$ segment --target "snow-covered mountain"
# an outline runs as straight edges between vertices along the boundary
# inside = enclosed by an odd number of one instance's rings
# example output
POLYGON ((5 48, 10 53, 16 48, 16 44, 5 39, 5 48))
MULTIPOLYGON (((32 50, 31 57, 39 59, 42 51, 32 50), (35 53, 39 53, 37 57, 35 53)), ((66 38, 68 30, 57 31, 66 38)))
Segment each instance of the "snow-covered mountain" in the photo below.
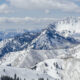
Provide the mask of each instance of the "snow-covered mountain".
POLYGON ((80 27, 80 17, 77 18, 73 17, 70 17, 60 20, 54 22, 55 26, 56 24, 56 30, 60 33, 58 34, 62 34, 62 36, 67 37, 69 36, 70 38, 70 36, 76 38, 74 39, 79 39, 80 41, 80 29, 79 31, 80 27))
POLYGON ((8 72, 7 74, 5 73, 4 73, 2 69, 4 68, 6 67, 4 67, 0 69, 1 73, 0 75, 3 74, 7 75, 8 73, 13 72, 12 74, 16 73, 20 75, 17 76, 21 76, 21 74, 23 74, 24 78, 28 78, 24 76, 28 76, 29 78, 29 80, 36 79, 34 80, 38 79, 38 76, 44 76, 45 80, 48 78, 48 80, 80 80, 80 45, 80 18, 67 18, 63 20, 59 20, 52 23, 54 24, 51 24, 46 28, 39 32, 28 32, 21 34, 9 39, 4 40, 0 42, 0 65, 3 66, 9 66, 5 68, 8 72), (16 68, 9 68, 11 67, 18 67, 16 68), (30 70, 26 69, 28 68, 32 70, 30 70), (18 73, 20 72, 20 71, 24 73, 18 73), (32 76, 30 78, 30 75, 34 75, 32 76), (41 73, 42 74, 40 74, 37 73, 41 73))
POLYGON ((18 35, 14 37, 9 40, 9 39, 4 40, 0 42, 1 47, 0 48, 0 56, 2 56, 6 53, 17 51, 19 51, 23 50, 28 47, 28 49, 42 50, 46 50, 61 49, 70 48, 75 46, 80 43, 80 41, 71 36, 69 36, 65 37, 64 34, 64 32, 62 36, 63 29, 62 32, 59 31, 57 27, 61 24, 65 25, 64 26, 73 23, 71 22, 76 22, 73 18, 73 21, 71 17, 71 19, 68 23, 68 19, 67 19, 62 22, 63 21, 58 21, 57 23, 55 22, 52 24, 51 24, 46 28, 39 32, 28 32, 18 35))
POLYGON ((40 62, 41 62, 48 59, 55 59, 53 58, 57 59, 56 58, 62 59, 73 58, 80 58, 79 54, 80 52, 80 45, 77 46, 73 47, 75 48, 64 49, 60 49, 50 50, 26 50, 15 52, 9 53, 5 55, 1 60, 0 58, 0 65, 2 65, 7 66, 5 65, 10 66, 18 67, 27 68, 25 67, 29 68, 32 68, 37 64, 40 62))
POLYGON ((80 23, 80 18, 79 17, 77 18, 73 17, 69 17, 61 20, 59 20, 55 22, 57 30, 57 31, 61 32, 66 30, 67 31, 75 32, 76 33, 80 33, 80 29, 79 31, 80 27, 79 28, 80 23))
POLYGON ((23 33, 28 32, 27 30, 21 30, 9 29, 11 30, 6 30, 0 31, 0 41, 11 38, 16 37, 14 36, 19 35, 23 33))
POLYGON ((0 42, 0 57, 5 55, 5 53, 13 52, 18 51, 20 51, 26 48, 27 48, 28 44, 30 44, 31 41, 39 35, 39 33, 31 32, 27 32, 16 36, 13 38, 4 40, 0 42))
POLYGON ((47 28, 43 30, 39 36, 37 38, 33 40, 30 46, 31 46, 31 49, 44 50, 50 50, 57 49, 68 48, 72 47, 77 44, 79 44, 79 42, 73 38, 68 36, 68 37, 65 38, 65 37, 59 34, 60 33, 56 31, 56 25, 54 24, 50 24, 47 28))
POLYGON ((4 40, 0 42, 0 56, 4 56, 6 52, 7 53, 18 51, 24 50, 25 48, 37 50, 46 50, 61 49, 65 49, 77 46, 80 42, 79 40, 75 39, 74 38, 74 37, 68 35, 66 38, 64 35, 64 33, 66 33, 66 34, 71 32, 71 35, 74 35, 73 32, 75 33, 75 36, 80 33, 79 30, 79 26, 80 18, 67 18, 63 20, 56 21, 52 24, 51 24, 46 28, 42 30, 42 31, 38 33, 39 32, 28 32, 18 35, 13 38, 4 40), (78 29, 75 29, 76 26, 78 29), (64 32, 65 30, 66 32, 64 32))
MULTIPOLYGON (((73 48, 72 49, 80 43, 80 41, 75 39, 74 38, 74 37, 68 35, 66 38, 64 35, 64 28, 67 32, 68 31, 67 27, 70 28, 68 27, 72 28, 76 25, 74 24, 77 24, 76 26, 80 24, 77 23, 79 23, 80 19, 79 21, 79 18, 75 19, 77 18, 69 18, 62 20, 54 22, 54 23, 49 25, 48 27, 44 29, 40 32, 28 32, 18 35, 13 38, 4 40, 0 42, 0 57, 6 56, 5 55, 7 52, 10 56, 10 52, 12 54, 11 52, 15 53, 14 52, 17 54, 16 51, 21 51, 22 54, 24 50, 25 49, 30 51, 28 52, 32 54, 28 54, 32 56, 33 59, 32 53, 36 53, 38 53, 37 56, 35 56, 35 54, 34 55, 35 57, 37 57, 41 54, 38 52, 44 51, 43 53, 44 53, 43 56, 45 53, 44 52, 49 53, 50 53, 49 49, 50 50, 53 52, 51 53, 57 53, 52 55, 60 54, 59 50, 60 52, 61 50, 61 54, 63 52, 68 54, 69 52, 69 48, 73 48), (61 30, 57 29, 60 27, 61 30), (73 26, 69 26, 72 24, 73 24, 73 26), (45 52, 47 51, 48 49, 48 52, 45 52), (63 36, 62 34, 63 31, 63 36), (37 50, 39 51, 34 51, 37 50), (56 48, 56 52, 55 51, 56 48), (67 53, 66 51, 67 51, 68 51, 67 53), (32 49, 34 50, 31 50, 32 49)), ((42 56, 41 56, 39 61, 41 61, 42 60, 42 56)), ((77 32, 79 33, 79 31, 74 31, 77 32)), ((51 56, 52 59, 54 56, 51 56)), ((73 31, 75 30, 69 29, 73 31)), ((36 58, 34 59, 36 60, 36 58)), ((75 34, 76 36, 76 33, 75 34)), ((29 56, 28 57, 29 59, 29 56)))

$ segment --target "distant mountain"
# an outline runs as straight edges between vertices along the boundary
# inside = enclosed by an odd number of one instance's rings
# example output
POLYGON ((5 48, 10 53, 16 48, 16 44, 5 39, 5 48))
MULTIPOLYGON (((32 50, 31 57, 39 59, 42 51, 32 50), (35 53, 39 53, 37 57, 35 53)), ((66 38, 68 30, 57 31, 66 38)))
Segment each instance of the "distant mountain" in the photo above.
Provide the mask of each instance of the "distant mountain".
POLYGON ((14 36, 19 35, 23 33, 28 32, 27 30, 18 31, 13 29, 9 30, 6 30, 0 31, 0 41, 11 38, 16 37, 14 36))
POLYGON ((44 29, 40 32, 27 32, 23 34, 18 35, 13 38, 5 40, 1 42, 0 43, 0 49, 1 65, 7 65, 21 67, 26 67, 30 68, 34 66, 36 64, 42 61, 47 59, 58 58, 69 57, 73 57, 73 55, 74 53, 74 56, 78 55, 80 55, 75 53, 79 53, 80 46, 77 45, 80 45, 80 41, 76 39, 74 39, 74 37, 68 35, 67 37, 66 37, 59 32, 56 27, 57 27, 56 22, 52 24, 51 24, 46 28, 44 29), (11 59, 13 60, 10 60, 11 59))
POLYGON ((79 42, 73 38, 68 36, 69 37, 65 37, 59 34, 60 33, 56 31, 56 25, 54 24, 50 24, 47 28, 43 30, 39 36, 37 38, 33 40, 30 46, 31 46, 31 49, 44 50, 51 50, 56 49, 69 48, 74 46, 75 45, 80 43, 80 42, 79 42))
POLYGON ((54 23, 56 26, 56 31, 60 32, 58 33, 65 37, 74 37, 76 39, 80 40, 80 29, 79 31, 80 27, 80 17, 77 18, 73 17, 67 17, 67 18, 60 20, 54 22, 54 23))
POLYGON ((26 49, 42 50, 48 50, 61 49, 65 49, 74 47, 80 43, 80 40, 75 38, 76 37, 73 37, 74 33, 76 34, 79 34, 79 29, 78 31, 72 27, 80 27, 78 26, 80 21, 80 20, 79 18, 75 19, 77 18, 66 18, 66 19, 58 21, 56 21, 52 24, 48 25, 48 27, 44 29, 43 30, 38 32, 36 31, 31 31, 33 32, 25 31, 27 32, 22 31, 20 32, 22 33, 18 34, 12 38, 7 39, 0 42, 0 57, 5 55, 5 53, 15 52, 16 51, 20 51, 26 49), (68 34, 66 33, 71 33, 71 35, 67 35, 65 38, 65 33, 68 34), (68 27, 70 27, 69 31, 68 29, 67 26, 68 27), (65 29, 66 31, 66 32, 64 31, 65 29), (71 32, 75 32, 73 33, 71 32))
POLYGON ((20 34, 16 36, 13 38, 4 40, 0 42, 0 46, 1 44, 0 49, 0 57, 5 55, 5 53, 15 52, 16 51, 20 51, 24 49, 27 49, 29 43, 30 45, 31 41, 39 35, 39 33, 31 32, 25 32, 27 33, 20 34))

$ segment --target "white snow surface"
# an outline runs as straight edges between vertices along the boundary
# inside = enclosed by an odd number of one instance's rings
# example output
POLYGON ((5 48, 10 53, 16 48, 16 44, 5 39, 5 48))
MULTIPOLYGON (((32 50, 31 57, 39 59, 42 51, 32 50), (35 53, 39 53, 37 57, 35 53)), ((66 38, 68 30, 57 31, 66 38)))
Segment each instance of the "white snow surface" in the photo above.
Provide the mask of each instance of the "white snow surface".
POLYGON ((36 65, 37 67, 36 66, 36 71, 48 74, 49 75, 55 79, 58 80, 80 80, 80 59, 74 58, 68 58, 64 59, 50 59, 42 62, 36 65))
POLYGON ((80 18, 78 17, 79 18, 69 17, 67 18, 66 18, 62 20, 57 21, 56 23, 56 27, 57 29, 56 30, 61 32, 66 30, 67 31, 75 32, 76 33, 80 33, 80 29, 79 31, 80 27, 80 18))
POLYGON ((27 80, 38 80, 40 78, 44 78, 44 80, 50 79, 48 80, 54 80, 54 79, 46 74, 35 71, 29 70, 31 69, 22 68, 18 68, 10 67, 0 66, 0 76, 9 76, 14 78, 15 73, 17 76, 18 77, 22 79, 22 80, 26 79, 27 80), (4 72, 4 70, 5 70, 5 71, 4 72))
POLYGON ((76 58, 80 58, 79 54, 80 52, 80 45, 79 45, 77 46, 76 46, 72 48, 66 49, 62 49, 48 50, 26 50, 15 52, 9 53, 5 55, 1 60, 0 58, 0 65, 5 65, 9 66, 10 65, 15 67, 19 67, 26 68, 26 67, 31 68, 36 65, 36 64, 40 62, 48 59, 61 58, 61 59, 64 58, 72 58, 70 57, 76 58))
POLYGON ((65 37, 70 37, 70 36, 75 38, 76 39, 80 40, 80 17, 66 17, 68 18, 63 18, 65 19, 55 21, 53 24, 55 24, 56 30, 56 31, 60 32, 58 33, 65 37))

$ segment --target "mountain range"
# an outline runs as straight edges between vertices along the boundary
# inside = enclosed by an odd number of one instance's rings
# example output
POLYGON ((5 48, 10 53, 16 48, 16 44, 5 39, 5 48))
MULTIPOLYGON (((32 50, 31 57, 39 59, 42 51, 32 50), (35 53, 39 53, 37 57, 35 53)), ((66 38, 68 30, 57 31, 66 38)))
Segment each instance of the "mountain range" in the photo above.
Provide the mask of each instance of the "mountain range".
MULTIPOLYGON (((0 65, 3 66, 7 66, 6 69, 7 70, 9 66, 11 71, 12 71, 12 69, 16 67, 22 69, 28 69, 30 69, 25 72, 24 70, 23 70, 24 74, 23 76, 28 73, 33 75, 36 73, 32 74, 34 72, 38 72, 44 75, 44 76, 46 75, 48 76, 50 80, 52 79, 53 80, 79 80, 80 68, 79 69, 80 64, 79 60, 80 60, 80 26, 80 18, 69 18, 70 17, 61 20, 57 20, 50 24, 44 29, 38 32, 27 32, 29 31, 22 33, 18 34, 13 37, 5 39, 1 41, 0 42, 0 65), (33 71, 31 72, 31 74, 29 70, 33 71)), ((29 78, 31 77, 28 74, 29 78)), ((44 79, 46 80, 48 78, 44 79)), ((16 73, 18 74, 17 71, 16 73)), ((3 75, 3 72, 2 73, 3 75)))

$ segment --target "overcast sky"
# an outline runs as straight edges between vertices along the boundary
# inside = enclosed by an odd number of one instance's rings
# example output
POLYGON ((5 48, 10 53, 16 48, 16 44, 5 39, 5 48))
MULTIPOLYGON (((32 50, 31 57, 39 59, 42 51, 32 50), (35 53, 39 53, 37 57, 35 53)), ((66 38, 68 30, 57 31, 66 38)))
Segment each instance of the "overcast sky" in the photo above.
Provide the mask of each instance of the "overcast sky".
POLYGON ((30 30, 43 28, 50 23, 51 23, 55 20, 53 19, 68 17, 73 16, 77 17, 80 16, 80 0, 0 0, 0 30, 9 29, 20 29, 24 28, 30 30))

